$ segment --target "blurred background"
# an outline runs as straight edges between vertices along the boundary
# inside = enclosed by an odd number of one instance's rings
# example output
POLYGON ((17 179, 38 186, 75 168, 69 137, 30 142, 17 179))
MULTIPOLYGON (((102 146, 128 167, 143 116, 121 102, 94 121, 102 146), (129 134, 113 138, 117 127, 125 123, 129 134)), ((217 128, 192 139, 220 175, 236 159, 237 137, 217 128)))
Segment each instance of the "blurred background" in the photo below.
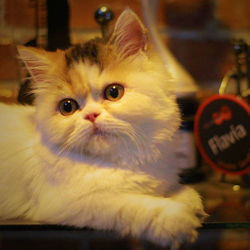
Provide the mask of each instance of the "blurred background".
MULTIPOLYGON (((217 93, 223 79, 236 65, 236 55, 233 43, 234 39, 243 39, 248 45, 249 53, 250 35, 250 0, 160 0, 155 14, 158 33, 165 47, 169 49, 180 63, 193 78, 203 96, 200 100, 217 93)), ((112 25, 123 10, 128 7, 135 11, 144 22, 145 20, 142 5, 142 0, 0 0, 0 101, 12 103, 17 102, 20 86, 26 83, 23 78, 28 73, 23 71, 17 58, 16 45, 21 44, 28 46, 38 46, 52 51, 58 48, 64 49, 73 44, 80 43, 101 35, 101 29, 94 17, 97 8, 104 4, 110 7, 114 14, 114 18, 109 25, 112 25)), ((191 249, 250 250, 250 194, 249 190, 250 180, 250 173, 240 176, 234 176, 226 175, 211 169, 203 162, 200 155, 195 147, 193 132, 193 122, 198 103, 180 100, 183 114, 183 121, 180 131, 184 143, 177 153, 182 159, 182 164, 188 172, 182 175, 183 183, 192 183, 203 197, 206 210, 210 215, 208 222, 201 230, 198 242, 192 247, 182 249, 191 249), (209 179, 208 175, 214 177, 209 179)), ((137 240, 119 241, 114 241, 113 236, 93 231, 79 231, 57 227, 21 227, 8 227, 5 222, 1 230, 5 233, 0 234, 0 249, 18 249, 29 249, 36 244, 36 249, 144 249, 151 250, 160 248, 138 244, 137 240), (22 230, 36 231, 28 234, 22 230)), ((155 1, 151 0, 152 4, 152 10, 155 1)))

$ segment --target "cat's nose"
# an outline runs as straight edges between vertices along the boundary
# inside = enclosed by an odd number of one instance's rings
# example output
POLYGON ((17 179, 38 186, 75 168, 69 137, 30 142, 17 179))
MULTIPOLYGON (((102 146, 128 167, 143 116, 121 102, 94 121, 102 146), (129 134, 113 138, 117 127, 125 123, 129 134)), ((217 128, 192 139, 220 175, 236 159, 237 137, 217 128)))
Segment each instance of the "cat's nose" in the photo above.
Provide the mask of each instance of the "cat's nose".
POLYGON ((97 113, 94 112, 94 113, 87 114, 84 118, 87 120, 92 121, 90 122, 94 123, 96 118, 101 114, 97 113))

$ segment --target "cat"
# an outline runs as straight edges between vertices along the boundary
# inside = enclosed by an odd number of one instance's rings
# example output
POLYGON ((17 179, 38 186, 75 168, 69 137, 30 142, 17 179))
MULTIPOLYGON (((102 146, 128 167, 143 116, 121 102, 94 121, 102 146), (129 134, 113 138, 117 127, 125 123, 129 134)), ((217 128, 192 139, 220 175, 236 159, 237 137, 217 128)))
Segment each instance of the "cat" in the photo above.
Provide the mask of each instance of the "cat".
POLYGON ((123 236, 130 235, 151 241, 156 244, 178 248, 183 242, 193 242, 197 236, 197 230, 206 216, 199 194, 191 188, 180 184, 178 174, 179 170, 175 163, 175 150, 178 140, 176 132, 180 124, 180 115, 175 99, 174 82, 150 43, 148 37, 147 29, 132 10, 126 9, 116 21, 113 32, 108 39, 96 38, 82 44, 75 45, 64 51, 48 52, 41 49, 18 46, 18 53, 33 78, 32 90, 36 97, 34 106, 0 104, 1 133, 0 131, 0 219, 20 218, 45 223, 88 227, 100 230, 113 230, 123 236))

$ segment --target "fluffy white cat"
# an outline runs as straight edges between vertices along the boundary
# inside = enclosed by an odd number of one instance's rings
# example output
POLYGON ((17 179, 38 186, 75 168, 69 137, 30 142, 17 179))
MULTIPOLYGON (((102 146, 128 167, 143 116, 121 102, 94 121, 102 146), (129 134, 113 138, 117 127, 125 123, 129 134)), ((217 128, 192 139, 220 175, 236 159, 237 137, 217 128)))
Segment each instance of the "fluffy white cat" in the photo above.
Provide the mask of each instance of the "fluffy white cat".
POLYGON ((195 240, 198 228, 205 215, 200 197, 193 189, 179 184, 177 167, 174 161, 176 134, 180 121, 179 113, 175 100, 173 84, 170 76, 153 50, 148 40, 147 31, 139 19, 131 10, 126 9, 118 19, 113 32, 108 41, 95 39, 81 45, 76 45, 66 51, 48 52, 34 48, 18 47, 19 54, 33 78, 33 91, 36 97, 35 106, 27 106, 0 104, 1 129, 0 134, 0 218, 6 219, 19 217, 43 223, 62 224, 116 231, 123 235, 130 235, 146 239, 163 246, 169 245, 176 249, 183 242, 195 240))

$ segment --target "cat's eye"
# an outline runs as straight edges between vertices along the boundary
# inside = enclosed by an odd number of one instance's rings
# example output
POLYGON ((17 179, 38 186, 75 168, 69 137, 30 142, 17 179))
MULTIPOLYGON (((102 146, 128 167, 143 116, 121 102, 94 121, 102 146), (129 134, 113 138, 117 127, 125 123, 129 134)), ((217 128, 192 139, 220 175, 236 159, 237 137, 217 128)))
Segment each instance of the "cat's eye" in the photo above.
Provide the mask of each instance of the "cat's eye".
POLYGON ((75 100, 68 98, 66 99, 64 99, 60 101, 59 106, 59 110, 62 115, 67 116, 73 114, 78 108, 79 110, 79 106, 78 104, 75 100))
POLYGON ((104 99, 106 99, 110 101, 117 101, 122 98, 122 97, 124 94, 124 87, 122 85, 115 83, 108 85, 104 90, 104 99))

